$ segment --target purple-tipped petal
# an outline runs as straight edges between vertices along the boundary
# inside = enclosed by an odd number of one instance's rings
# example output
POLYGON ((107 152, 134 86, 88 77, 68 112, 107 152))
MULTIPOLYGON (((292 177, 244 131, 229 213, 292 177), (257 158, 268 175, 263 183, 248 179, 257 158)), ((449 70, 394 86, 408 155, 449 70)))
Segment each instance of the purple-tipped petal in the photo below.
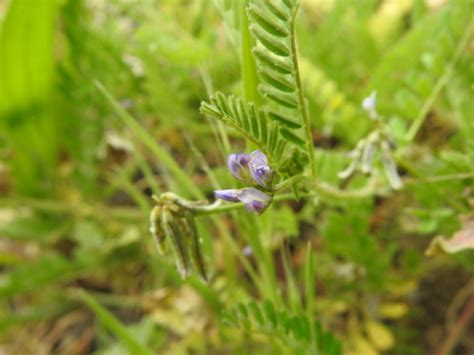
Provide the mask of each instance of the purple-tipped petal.
POLYGON ((251 175, 255 182, 259 185, 267 189, 270 188, 272 177, 272 171, 268 164, 267 158, 265 154, 260 151, 256 150, 250 154, 250 159, 249 166, 251 175))
POLYGON ((248 177, 248 165, 250 161, 250 156, 245 153, 237 153, 228 155, 227 164, 228 168, 232 175, 236 178, 240 180, 245 181, 248 177))
POLYGON ((252 201, 252 202, 245 204, 245 207, 248 212, 254 212, 258 214, 260 214, 266 209, 267 205, 266 205, 260 201, 252 201))
POLYGON ((226 190, 216 190, 214 191, 215 197, 226 201, 236 202, 240 201, 240 198, 242 194, 242 190, 236 189, 228 189, 226 190))
POLYGON ((270 200, 271 198, 270 196, 263 192, 255 188, 244 188, 243 190, 242 188, 240 195, 239 200, 245 203, 247 203, 255 200, 258 201, 266 202, 270 200))
POLYGON ((250 212, 255 212, 260 214, 267 208, 270 203, 272 199, 270 196, 257 189, 253 188, 244 188, 239 199, 245 204, 245 208, 250 212))
POLYGON ((255 212, 261 214, 268 206, 272 202, 272 197, 257 189, 253 188, 246 188, 242 189, 236 189, 218 190, 214 191, 215 197, 227 201, 236 202, 240 201, 244 203, 246 209, 250 212, 255 212))

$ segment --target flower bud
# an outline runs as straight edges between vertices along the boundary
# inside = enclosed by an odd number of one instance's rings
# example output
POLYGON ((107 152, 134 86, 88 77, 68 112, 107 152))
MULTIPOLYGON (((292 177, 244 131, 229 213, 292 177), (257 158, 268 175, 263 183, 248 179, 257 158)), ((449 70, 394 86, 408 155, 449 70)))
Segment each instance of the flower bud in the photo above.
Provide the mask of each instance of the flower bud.
POLYGON ((254 188, 244 188, 241 193, 240 200, 245 204, 245 208, 250 212, 255 212, 258 214, 262 214, 271 202, 272 198, 270 196, 259 190, 254 188))
POLYGON ((362 105, 363 109, 367 112, 372 119, 374 119, 377 117, 376 104, 376 100, 377 92, 372 90, 371 94, 362 101, 362 105))
POLYGON ((237 202, 240 200, 239 198, 241 194, 241 190, 235 189, 228 189, 224 190, 216 190, 214 191, 215 197, 223 200, 233 202, 237 202))
POLYGON ((241 189, 216 190, 214 195, 218 198, 228 201, 236 202, 239 201, 244 203, 247 211, 251 212, 255 212, 261 214, 268 206, 272 200, 271 196, 270 196, 259 190, 254 188, 245 188, 241 189))

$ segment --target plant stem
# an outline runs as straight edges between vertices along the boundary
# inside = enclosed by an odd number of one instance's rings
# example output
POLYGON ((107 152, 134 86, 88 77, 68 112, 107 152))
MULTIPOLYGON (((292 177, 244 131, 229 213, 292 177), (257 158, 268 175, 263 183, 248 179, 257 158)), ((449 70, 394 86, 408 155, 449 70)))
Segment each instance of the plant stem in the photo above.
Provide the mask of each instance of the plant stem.
POLYGON ((446 83, 451 75, 455 65, 460 57, 463 51, 467 44, 471 34, 473 26, 468 26, 463 35, 459 43, 451 60, 445 70, 443 74, 438 80, 429 98, 425 102, 416 118, 413 122, 405 138, 407 142, 413 141, 427 116, 428 112, 432 106, 439 93, 446 83))
POLYGON ((316 189, 317 181, 317 174, 314 150, 313 141, 313 137, 311 129, 311 124, 304 96, 303 86, 301 80, 299 69, 296 38, 295 31, 295 20, 298 9, 297 7, 293 13, 293 17, 291 23, 291 37, 292 57, 295 70, 296 84, 297 82, 299 99, 300 104, 305 128, 306 138, 306 146, 309 158, 311 171, 312 183, 313 188, 316 189))
POLYGON ((104 205, 87 205, 83 203, 69 203, 61 201, 27 198, 17 198, 13 199, 0 199, 0 203, 4 206, 17 207, 25 207, 40 211, 49 212, 55 214, 69 214, 84 218, 89 217, 98 217, 120 219, 132 220, 136 221, 141 220, 146 220, 147 216, 139 209, 131 207, 116 207, 104 205))
MULTIPOLYGON (((368 197, 374 193, 374 186, 370 185, 370 184, 363 188, 355 190, 350 190, 344 191, 325 183, 320 183, 316 186, 316 190, 301 195, 301 197, 316 197, 318 194, 329 198, 346 199, 359 199, 368 197)), ((238 202, 222 205, 216 201, 215 203, 205 206, 196 206, 191 207, 197 216, 208 215, 225 212, 244 207, 244 203, 238 202)), ((294 193, 286 193, 284 194, 276 195, 273 199, 274 202, 285 201, 294 199, 294 193)))
POLYGON ((471 298, 468 302, 456 323, 449 331, 448 335, 436 353, 436 355, 445 355, 450 354, 453 349, 457 343, 459 339, 466 330, 467 327, 474 317, 474 298, 471 298))

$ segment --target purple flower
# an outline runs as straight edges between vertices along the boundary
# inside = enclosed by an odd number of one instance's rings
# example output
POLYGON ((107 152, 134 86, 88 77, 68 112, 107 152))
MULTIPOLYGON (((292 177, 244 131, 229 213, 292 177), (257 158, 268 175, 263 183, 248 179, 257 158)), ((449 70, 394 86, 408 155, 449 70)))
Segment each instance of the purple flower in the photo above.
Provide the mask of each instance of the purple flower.
POLYGON ((240 201, 244 203, 247 211, 251 212, 255 212, 261 214, 268 206, 272 200, 271 196, 270 196, 259 190, 254 188, 245 188, 241 189, 216 190, 215 193, 216 197, 223 200, 235 202, 240 201))
POLYGON ((250 155, 245 153, 237 153, 228 155, 227 164, 228 168, 232 175, 236 178, 240 180, 245 182, 245 181, 249 180, 249 176, 248 167, 250 160, 250 155))
POLYGON ((240 201, 241 190, 235 189, 227 189, 225 190, 216 190, 214 191, 215 197, 226 201, 236 202, 240 201))
POLYGON ((252 248, 248 245, 244 247, 242 251, 243 255, 247 256, 251 256, 253 253, 253 252, 252 248))
MULTIPOLYGON (((243 153, 236 153, 228 155, 227 164, 228 168, 233 176, 249 185, 257 185, 266 190, 271 190, 272 174, 272 170, 268 164, 267 157, 260 151, 256 150, 249 154, 243 153)), ((264 192, 252 187, 240 189, 215 190, 215 194, 216 198, 232 202, 243 202, 247 211, 261 214, 268 206, 272 202, 272 197, 264 192)))
POLYGON ((254 188, 244 188, 239 198, 241 202, 245 203, 245 208, 250 212, 256 212, 260 215, 267 207, 272 199, 270 196, 259 190, 254 188))
POLYGON ((272 170, 268 164, 267 158, 263 152, 256 150, 249 154, 243 153, 236 153, 228 155, 227 164, 229 170, 234 177, 248 184, 252 184, 256 183, 265 189, 270 189, 272 178, 272 170))
POLYGON ((256 150, 250 154, 250 159, 249 166, 251 175, 255 182, 262 187, 266 189, 269 189, 271 185, 272 175, 272 171, 268 164, 267 158, 265 154, 258 150, 256 150))

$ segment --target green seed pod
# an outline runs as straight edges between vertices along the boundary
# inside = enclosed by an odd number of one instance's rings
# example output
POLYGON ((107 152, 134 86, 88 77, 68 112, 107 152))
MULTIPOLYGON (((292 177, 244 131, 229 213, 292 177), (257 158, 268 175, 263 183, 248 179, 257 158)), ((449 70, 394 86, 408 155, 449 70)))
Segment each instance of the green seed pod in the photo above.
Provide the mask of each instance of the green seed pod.
POLYGON ((194 268, 198 273, 202 279, 206 282, 208 281, 207 271, 203 255, 201 249, 201 245, 196 225, 195 218, 190 211, 184 211, 184 215, 183 217, 186 221, 187 231, 188 233, 185 238, 189 244, 191 260, 194 268))
POLYGON ((170 206, 164 206, 162 213, 162 223, 164 231, 170 242, 175 258, 176 266, 180 274, 183 279, 188 277, 191 273, 191 265, 187 249, 179 230, 181 228, 177 223, 176 218, 173 212, 174 208, 170 206))
POLYGON ((382 161, 384 168, 385 173, 388 180, 393 189, 399 189, 404 185, 398 173, 397 169, 396 164, 391 154, 389 144, 385 141, 381 142, 382 152, 382 161))
POLYGON ((166 252, 165 235, 161 222, 161 206, 155 206, 152 210, 150 214, 150 227, 149 229, 156 243, 157 248, 161 256, 166 252))
POLYGON ((341 171, 338 173, 338 177, 341 179, 345 179, 352 175, 357 167, 358 161, 357 159, 353 159, 350 164, 345 170, 341 171))
POLYGON ((186 210, 181 210, 176 218, 179 229, 179 235, 186 247, 186 249, 191 257, 191 262, 195 271, 196 271, 203 280, 207 282, 208 279, 205 265, 204 258, 201 251, 201 244, 199 240, 199 236, 197 232, 196 223, 194 216, 190 211, 186 210))
POLYGON ((361 171, 366 174, 370 172, 372 168, 373 160, 375 153, 375 143, 371 141, 365 145, 362 153, 361 166, 361 171))

